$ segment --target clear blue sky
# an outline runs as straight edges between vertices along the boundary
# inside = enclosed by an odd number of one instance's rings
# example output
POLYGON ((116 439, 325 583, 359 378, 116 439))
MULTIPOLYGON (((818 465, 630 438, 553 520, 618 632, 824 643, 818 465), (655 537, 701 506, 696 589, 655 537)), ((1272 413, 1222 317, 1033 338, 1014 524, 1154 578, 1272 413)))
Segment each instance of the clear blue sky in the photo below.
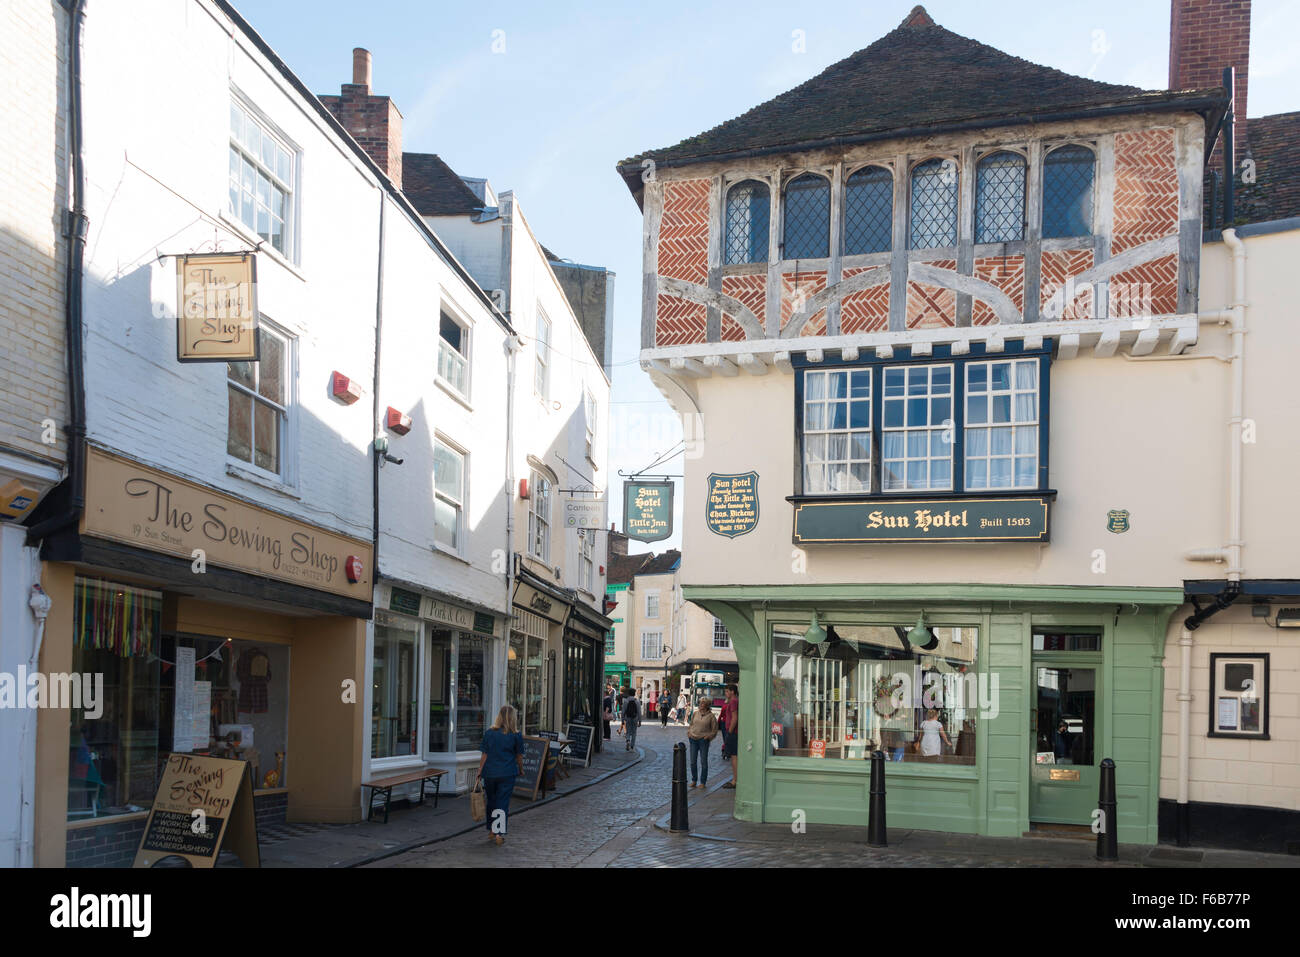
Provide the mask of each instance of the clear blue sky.
MULTIPOLYGON (((616 470, 637 471, 680 440, 677 419, 635 363, 640 341, 640 213, 613 165, 620 159, 700 133, 792 87, 892 30, 910 11, 912 0, 823 1, 800 9, 768 0, 710 5, 618 2, 480 3, 232 0, 243 15, 315 93, 334 93, 351 78, 351 49, 359 45, 373 52, 373 91, 392 97, 404 117, 404 149, 438 153, 462 176, 486 176, 497 190, 514 189, 540 240, 561 257, 607 267, 617 272, 609 497, 611 519, 618 520, 622 490, 616 470)), ((1167 83, 1169 0, 1093 0, 1082 2, 937 0, 925 6, 937 24, 1029 60, 1104 81, 1162 89, 1167 83)), ((1248 113, 1253 116, 1300 109, 1300 4, 1292 0, 1254 0, 1248 113)), ((681 456, 659 467, 681 473, 681 456)), ((681 545, 679 533, 654 549, 681 545)))

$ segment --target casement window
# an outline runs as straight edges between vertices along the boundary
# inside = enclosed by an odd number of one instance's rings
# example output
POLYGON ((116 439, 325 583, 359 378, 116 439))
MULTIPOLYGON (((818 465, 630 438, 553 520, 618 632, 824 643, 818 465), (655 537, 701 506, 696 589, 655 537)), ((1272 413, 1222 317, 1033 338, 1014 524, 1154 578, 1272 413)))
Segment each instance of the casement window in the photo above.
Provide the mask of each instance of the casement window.
POLYGON ((760 182, 749 180, 734 185, 728 190, 726 204, 725 263, 729 265, 751 263, 765 263, 768 259, 770 208, 770 194, 767 186, 760 182))
POLYGON ((579 557, 579 574, 578 579, 580 587, 590 593, 594 593, 594 546, 596 533, 594 529, 587 529, 579 528, 578 533, 579 557))
POLYGON ((552 485, 548 477, 533 469, 530 479, 528 525, 530 554, 549 564, 550 558, 551 504, 552 485))
POLYGON ((444 308, 440 311, 439 332, 439 349, 437 374, 440 380, 463 397, 468 398, 469 392, 469 349, 470 331, 467 326, 444 308))
POLYGON ((1019 241, 1024 239, 1026 211, 1025 196, 1026 170, 1024 157, 1010 151, 1000 151, 982 158, 977 165, 974 240, 976 244, 1019 241))
POLYGON ((551 339, 552 329, 550 320, 539 306, 537 311, 535 347, 536 358, 535 391, 544 400, 549 399, 550 368, 551 362, 551 339))
POLYGON ((890 170, 876 166, 868 166, 853 173, 846 179, 844 201, 844 255, 855 255, 888 251, 892 244, 893 208, 893 177, 890 170))
POLYGON ((806 172, 793 180, 785 187, 782 244, 782 260, 825 258, 829 256, 830 222, 830 183, 825 177, 806 172))
POLYGON ((956 246, 957 240, 958 197, 958 171, 954 161, 935 158, 920 163, 913 168, 911 175, 910 225, 910 249, 926 249, 956 246))
POLYGON ((436 439, 434 450, 434 489, 435 493, 434 512, 434 537, 437 544, 454 552, 461 552, 463 543, 463 526, 462 521, 466 482, 466 455, 440 439, 436 439))
POLYGON ((659 591, 651 591, 646 594, 645 605, 645 614, 647 618, 658 618, 660 613, 659 591))
POLYGON ((797 477, 800 495, 892 495, 929 492, 963 493, 1046 489, 1046 409, 1047 352, 1022 353, 1013 350, 990 357, 978 345, 973 356, 952 357, 947 346, 937 346, 934 356, 912 362, 906 354, 883 362, 843 365, 796 360, 796 436, 802 457, 797 477))
POLYGON ((286 441, 293 390, 293 349, 296 341, 273 327, 263 318, 259 323, 258 338, 260 360, 256 362, 237 361, 227 363, 228 429, 227 453, 230 458, 287 481, 286 441))
POLYGON ((273 132, 238 100, 231 100, 230 111, 228 212, 287 259, 293 259, 292 212, 296 150, 273 132))
POLYGON ((641 657, 645 660, 657 660, 663 658, 663 631, 643 631, 641 635, 641 657))
POLYGON ((713 623, 713 649, 731 649, 731 644, 729 634, 725 626, 720 619, 715 617, 713 623))
POLYGON ((1096 159, 1092 150, 1082 146, 1068 145, 1051 150, 1045 157, 1043 165, 1043 195, 1042 238, 1057 238, 1087 236, 1092 233, 1093 205, 1093 187, 1096 159))

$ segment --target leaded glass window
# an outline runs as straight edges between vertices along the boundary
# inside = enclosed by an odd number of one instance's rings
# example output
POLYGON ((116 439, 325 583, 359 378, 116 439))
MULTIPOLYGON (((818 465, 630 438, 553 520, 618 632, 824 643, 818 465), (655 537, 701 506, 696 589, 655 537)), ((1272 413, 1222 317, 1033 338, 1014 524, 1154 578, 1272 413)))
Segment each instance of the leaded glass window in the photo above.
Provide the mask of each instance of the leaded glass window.
POLYGON ((1018 241, 1024 238, 1025 216, 1025 160, 1019 155, 1004 150, 985 157, 979 162, 977 170, 975 224, 975 243, 996 243, 1018 241))
POLYGON ((1042 234, 1044 238, 1058 238, 1090 235, 1092 230, 1093 187, 1095 160, 1093 152, 1083 146, 1065 146, 1049 152, 1044 162, 1042 234))
POLYGON ((1037 488, 1039 452, 1038 378, 1039 364, 1035 358, 971 363, 966 364, 965 434, 965 487, 969 490, 1037 488))
POLYGON ((884 368, 882 442, 882 491, 907 490, 935 490, 952 488, 952 428, 953 366, 946 365, 917 365, 884 368))
POLYGON ((770 198, 768 187, 762 183, 750 180, 735 185, 728 191, 726 207, 726 264, 763 263, 768 260, 770 210, 770 198))
POLYGON ((830 183, 823 177, 812 174, 805 174, 796 178, 786 187, 783 242, 783 260, 825 258, 829 256, 830 210, 830 183))
POLYGON ((910 248, 923 249, 955 246, 957 239, 957 169, 953 161, 935 158, 919 164, 912 171, 910 216, 911 220, 910 248))
POLYGON ((845 226, 844 255, 852 255, 880 252, 891 249, 893 179, 889 170, 881 167, 865 167, 848 177, 845 188, 845 226))

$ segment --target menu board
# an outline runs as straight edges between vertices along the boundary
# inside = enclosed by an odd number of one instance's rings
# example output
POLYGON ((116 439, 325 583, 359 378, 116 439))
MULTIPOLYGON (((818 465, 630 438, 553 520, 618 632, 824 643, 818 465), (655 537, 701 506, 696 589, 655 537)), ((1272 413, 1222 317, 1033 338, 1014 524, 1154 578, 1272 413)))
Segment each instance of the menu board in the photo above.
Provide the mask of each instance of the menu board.
POLYGON ((247 762, 172 752, 168 757, 133 865, 137 867, 152 867, 158 860, 171 856, 182 857, 195 867, 214 868, 222 846, 236 852, 246 867, 260 867, 251 785, 247 762))
POLYGON ((536 799, 540 787, 550 743, 547 738, 524 735, 523 766, 522 773, 517 777, 513 792, 514 794, 527 797, 530 801, 536 799))
MULTIPOLYGON (((173 717, 173 750, 177 752, 189 752, 194 750, 193 731, 194 726, 195 654, 194 647, 176 647, 175 686, 173 717)), ((207 743, 205 738, 203 745, 207 743)))
POLYGON ((580 760, 585 768, 589 764, 594 728, 590 725, 572 723, 567 726, 567 735, 569 739, 569 760, 571 764, 580 760))

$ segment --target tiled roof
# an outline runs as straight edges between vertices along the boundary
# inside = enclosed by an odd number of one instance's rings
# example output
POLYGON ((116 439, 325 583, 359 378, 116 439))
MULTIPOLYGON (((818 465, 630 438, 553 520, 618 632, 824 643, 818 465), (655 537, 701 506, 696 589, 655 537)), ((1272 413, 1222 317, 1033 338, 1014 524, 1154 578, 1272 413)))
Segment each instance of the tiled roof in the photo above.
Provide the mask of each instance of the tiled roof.
POLYGON ((611 555, 608 560, 606 582, 610 584, 631 583, 648 559, 654 557, 649 552, 635 555, 611 555))
POLYGON ((1010 55, 936 25, 921 7, 915 8, 897 29, 799 86, 708 131, 664 149, 651 150, 618 164, 633 193, 640 193, 641 160, 651 158, 662 165, 678 165, 751 152, 811 148, 939 129, 976 128, 1065 114, 1134 108, 1209 110, 1227 96, 1221 91, 1150 91, 1078 77, 1010 55))
POLYGON ((1255 160, 1255 184, 1239 185, 1235 203, 1239 221, 1260 222, 1300 217, 1300 111, 1247 119, 1248 147, 1244 157, 1255 160))
POLYGON ((678 568, 680 564, 681 554, 679 550, 671 549, 660 555, 651 555, 651 559, 637 574, 642 575, 651 575, 666 574, 678 568))
POLYGON ((483 202, 437 154, 428 154, 403 152, 402 157, 402 188, 419 213, 429 216, 471 215, 483 206, 483 202))

